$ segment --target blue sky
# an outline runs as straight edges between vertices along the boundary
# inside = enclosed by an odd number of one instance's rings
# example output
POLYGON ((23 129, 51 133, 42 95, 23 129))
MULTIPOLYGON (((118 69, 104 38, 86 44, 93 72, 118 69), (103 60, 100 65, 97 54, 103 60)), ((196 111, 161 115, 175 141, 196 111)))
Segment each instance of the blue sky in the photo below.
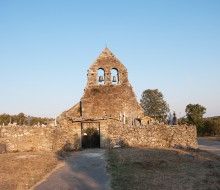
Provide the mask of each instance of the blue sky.
POLYGON ((141 0, 113 0, 109 1, 93 0, 70 0, 63 1, 49 0, 27 1, 0 0, 0 7, 0 113, 17 114, 21 112, 36 116, 55 117, 72 106, 80 100, 87 82, 87 70, 95 60, 107 44, 108 47, 128 69, 129 79, 139 102, 142 92, 146 89, 158 89, 164 94, 164 98, 170 106, 171 111, 176 111, 178 117, 184 115, 186 105, 198 103, 208 108, 206 116, 213 116, 220 115, 220 4, 219 0, 179 0, 171 1, 157 0, 153 1, 141 0))

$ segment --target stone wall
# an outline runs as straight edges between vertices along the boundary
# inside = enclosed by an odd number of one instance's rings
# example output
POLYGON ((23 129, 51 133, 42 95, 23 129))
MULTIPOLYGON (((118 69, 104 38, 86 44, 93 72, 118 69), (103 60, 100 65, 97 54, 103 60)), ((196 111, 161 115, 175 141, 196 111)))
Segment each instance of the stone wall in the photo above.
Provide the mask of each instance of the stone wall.
POLYGON ((112 147, 117 144, 122 145, 134 147, 142 147, 140 146, 149 147, 165 148, 174 147, 179 147, 177 146, 188 148, 193 148, 197 149, 198 148, 197 139, 197 134, 196 127, 194 126, 185 126, 176 125, 178 126, 160 125, 152 125, 136 127, 132 127, 128 125, 109 125, 107 132, 110 143, 109 146, 112 147))
POLYGON ((51 127, 38 127, 18 126, 20 127, 12 126, 6 126, 0 128, 0 144, 5 144, 6 146, 6 150, 7 152, 26 151, 52 151, 53 133, 53 128, 51 127))
POLYGON ((55 152, 63 149, 70 150, 75 150, 80 148, 80 141, 81 131, 77 130, 79 128, 76 122, 76 124, 70 127, 53 127, 49 126, 45 127, 40 127, 18 126, 8 126, 0 127, 0 152, 9 152, 38 151, 53 151, 55 152))
MULTIPOLYGON (((100 144, 101 148, 111 148, 116 145, 128 146, 133 147, 149 147, 166 148, 179 146, 184 147, 194 148, 198 148, 197 139, 196 126, 178 126, 156 125, 141 126, 137 127, 126 125, 119 121, 110 119, 100 120, 100 144)), ((73 122, 72 125, 64 127, 59 126, 57 127, 44 127, 10 126, 0 127, 0 153, 6 152, 29 151, 51 151, 56 152, 62 150, 77 150, 81 148, 81 122, 73 122)))

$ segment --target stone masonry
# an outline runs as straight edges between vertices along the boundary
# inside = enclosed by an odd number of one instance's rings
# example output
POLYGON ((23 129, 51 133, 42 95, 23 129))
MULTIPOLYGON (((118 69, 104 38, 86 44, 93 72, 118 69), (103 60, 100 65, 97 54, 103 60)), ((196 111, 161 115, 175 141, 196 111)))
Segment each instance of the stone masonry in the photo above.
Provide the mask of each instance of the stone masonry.
POLYGON ((81 129, 79 132, 76 127, 76 125, 71 127, 72 128, 57 126, 59 127, 53 127, 49 126, 43 127, 31 126, 33 127, 27 126, 8 126, 0 127, 0 153, 9 152, 14 152, 37 151, 47 151, 52 152, 50 151, 56 152, 60 150, 68 148, 68 149, 75 150, 79 149, 80 141, 79 143, 79 138, 81 134, 81 129), (72 145, 68 147, 68 145, 72 145))
POLYGON ((128 80, 127 70, 123 64, 111 53, 109 49, 106 48, 101 54, 90 68, 88 72, 88 83, 86 87, 85 92, 81 100, 82 110, 82 117, 87 117, 85 118, 92 117, 109 116, 119 118, 120 113, 128 117, 139 117, 143 116, 143 111, 136 99, 136 97, 128 80), (103 77, 104 84, 99 84, 99 76, 97 76, 99 68, 104 71, 103 77), (112 70, 116 70, 116 76, 112 76, 112 70), (113 84, 113 77, 115 77, 116 82, 113 84))
POLYGON ((143 116, 143 111, 136 99, 136 97, 128 80, 127 70, 123 64, 116 58, 108 48, 105 48, 98 58, 88 70, 88 82, 84 94, 79 103, 69 110, 65 112, 59 117, 61 125, 64 123, 66 124, 66 118, 79 118, 87 119, 91 118, 93 119, 98 119, 104 117, 113 117, 117 119, 123 115, 127 118, 132 118, 139 117, 143 116), (104 75, 98 76, 98 70, 102 70, 104 75), (101 76, 103 79, 103 83, 98 83, 101 76), (113 77, 112 75, 113 70, 117 72, 113 77), (116 80, 115 84, 113 81, 114 76, 116 80))
POLYGON ((183 147, 198 148, 197 141, 196 126, 171 126, 160 124, 149 125, 144 125, 138 122, 143 115, 143 111, 138 102, 134 93, 131 85, 128 80, 128 73, 125 67, 112 53, 107 47, 100 55, 88 70, 88 81, 82 97, 79 103, 61 114, 58 118, 59 125, 55 127, 39 127, 17 126, 8 126, 0 127, 0 153, 5 152, 28 151, 47 151, 74 150, 80 149, 82 146, 83 131, 84 127, 95 128, 99 130, 100 143, 100 147, 105 148, 111 148, 117 145, 135 147, 151 147, 166 148, 179 146, 183 147))
MULTIPOLYGON (((183 147, 198 148, 196 128, 195 126, 178 126, 158 125, 152 126, 148 125, 146 126, 132 127, 128 125, 121 124, 121 122, 110 119, 100 121, 102 126, 108 126, 106 127, 101 127, 101 147, 110 148, 114 147, 115 145, 135 147, 148 147, 167 148, 180 146, 183 147)), ((8 152, 12 152, 35 151, 51 151, 56 152, 62 150, 78 150, 81 146, 81 128, 78 122, 71 126, 73 127, 37 127, 19 126, 15 127, 9 126, 5 126, 0 128, 0 153, 8 152)))
POLYGON ((197 136, 196 130, 195 126, 174 126, 164 125, 150 126, 150 125, 138 127, 131 127, 127 125, 122 126, 112 125, 108 127, 108 134, 110 141, 109 146, 112 147, 116 144, 123 146, 138 147, 152 147, 161 148, 178 147, 182 147, 186 148, 188 147, 193 148, 197 148, 198 145, 196 140, 197 136))
POLYGON ((150 125, 146 126, 136 125, 135 120, 143 116, 143 111, 136 99, 136 97, 128 80, 128 73, 125 67, 112 53, 107 47, 106 47, 96 60, 88 70, 88 81, 83 95, 81 101, 67 111, 62 113, 59 117, 60 126, 66 126, 71 127, 74 123, 78 123, 82 130, 84 123, 94 127, 96 123, 100 130, 100 147, 111 147, 119 142, 123 141, 125 145, 132 146, 161 147, 170 147, 178 145, 185 147, 197 148, 197 135, 195 126, 180 126, 172 127, 164 125, 150 125), (101 69, 102 74, 98 73, 101 69), (117 71, 113 74, 112 70, 117 71))

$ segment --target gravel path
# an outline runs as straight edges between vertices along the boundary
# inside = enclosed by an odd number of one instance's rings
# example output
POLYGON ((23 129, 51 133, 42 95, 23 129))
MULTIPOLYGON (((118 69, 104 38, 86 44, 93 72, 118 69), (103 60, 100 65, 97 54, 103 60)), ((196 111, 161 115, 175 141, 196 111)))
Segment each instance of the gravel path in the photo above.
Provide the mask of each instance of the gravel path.
POLYGON ((199 149, 208 151, 217 155, 220 156, 220 142, 218 141, 211 140, 207 140, 200 138, 198 138, 199 149))
POLYGON ((106 190, 110 189, 110 176, 106 172, 106 164, 107 166, 106 157, 106 149, 89 149, 81 151, 72 153, 68 158, 67 156, 65 164, 53 172, 51 174, 48 178, 33 189, 35 190, 106 190))

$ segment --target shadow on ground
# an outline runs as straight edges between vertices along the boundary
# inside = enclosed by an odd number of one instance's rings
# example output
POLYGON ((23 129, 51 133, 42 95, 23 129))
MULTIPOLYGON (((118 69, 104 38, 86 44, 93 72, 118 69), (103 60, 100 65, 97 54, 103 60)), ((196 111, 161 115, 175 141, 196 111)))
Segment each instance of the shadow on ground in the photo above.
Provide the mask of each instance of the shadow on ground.
POLYGON ((90 190, 88 189, 101 190, 110 189, 110 176, 107 174, 106 169, 107 162, 106 161, 106 149, 88 149, 80 151, 70 152, 59 151, 57 154, 58 159, 63 160, 64 164, 50 175, 47 179, 33 189, 38 190, 61 190, 59 189, 66 190, 90 190))
POLYGON ((110 178, 111 180, 111 188, 119 190, 129 189, 146 190, 176 190, 191 189, 193 190, 220 189, 220 157, 205 151, 190 149, 184 149, 180 147, 179 149, 161 149, 135 148, 125 147, 127 148, 105 149, 86 149, 81 151, 67 152, 62 150, 62 151, 57 152, 57 158, 63 161, 63 165, 49 176, 44 182, 34 188, 36 190, 89 190, 106 190, 110 189, 110 178), (106 167, 111 176, 106 172, 106 167))

